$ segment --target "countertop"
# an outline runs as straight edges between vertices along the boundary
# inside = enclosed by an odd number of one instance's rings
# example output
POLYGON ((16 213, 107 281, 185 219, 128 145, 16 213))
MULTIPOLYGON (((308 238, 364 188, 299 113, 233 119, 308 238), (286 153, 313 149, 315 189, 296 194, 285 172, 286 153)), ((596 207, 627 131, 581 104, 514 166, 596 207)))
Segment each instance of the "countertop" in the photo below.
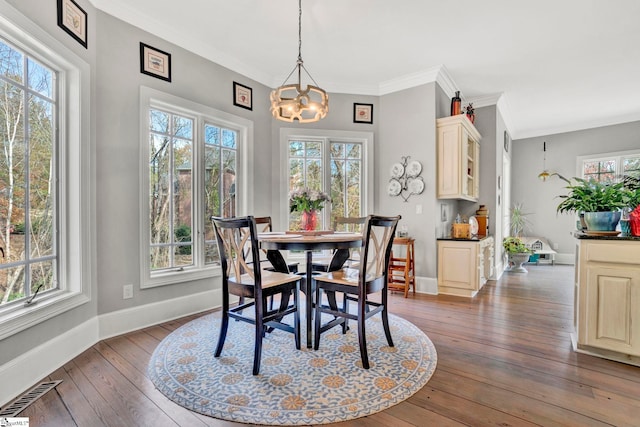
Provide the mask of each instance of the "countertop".
POLYGON ((583 232, 573 231, 573 236, 578 239, 593 240, 603 240, 626 241, 636 241, 640 242, 640 236, 625 236, 619 235, 615 236, 599 235, 590 235, 583 232))
POLYGON ((487 236, 477 236, 469 238, 455 238, 449 237, 441 238, 437 238, 437 240, 446 241, 472 241, 470 242, 476 241, 480 241, 493 236, 489 235, 487 236))

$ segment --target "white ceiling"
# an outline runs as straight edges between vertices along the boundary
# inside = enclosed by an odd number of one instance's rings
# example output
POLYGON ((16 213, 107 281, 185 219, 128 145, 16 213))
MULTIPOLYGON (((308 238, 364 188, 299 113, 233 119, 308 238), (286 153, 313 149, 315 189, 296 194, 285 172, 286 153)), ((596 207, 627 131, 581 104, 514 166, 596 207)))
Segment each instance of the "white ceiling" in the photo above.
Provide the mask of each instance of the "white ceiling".
MULTIPOLYGON (((539 0, 526 2, 514 0, 302 0, 302 57, 313 78, 327 91, 367 95, 378 95, 430 81, 438 74, 448 76, 453 87, 478 106, 497 99, 513 138, 517 139, 625 122, 640 120, 640 0, 539 0)), ((99 9, 271 87, 279 86, 294 66, 297 57, 298 1, 289 0, 90 0, 99 9)))

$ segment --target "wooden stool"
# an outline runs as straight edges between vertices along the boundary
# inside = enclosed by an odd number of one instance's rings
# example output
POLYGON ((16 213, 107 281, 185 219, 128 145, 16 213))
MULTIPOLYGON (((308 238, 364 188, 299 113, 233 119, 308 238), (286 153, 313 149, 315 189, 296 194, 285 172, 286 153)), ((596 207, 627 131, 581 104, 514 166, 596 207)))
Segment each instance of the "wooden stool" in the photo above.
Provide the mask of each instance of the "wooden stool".
POLYGON ((388 272, 388 289, 391 291, 400 291, 404 292, 404 298, 408 297, 409 288, 413 286, 413 293, 415 296, 415 277, 414 254, 414 239, 409 237, 395 237, 393 243, 394 246, 405 246, 404 257, 399 256, 395 257, 392 249, 388 272))

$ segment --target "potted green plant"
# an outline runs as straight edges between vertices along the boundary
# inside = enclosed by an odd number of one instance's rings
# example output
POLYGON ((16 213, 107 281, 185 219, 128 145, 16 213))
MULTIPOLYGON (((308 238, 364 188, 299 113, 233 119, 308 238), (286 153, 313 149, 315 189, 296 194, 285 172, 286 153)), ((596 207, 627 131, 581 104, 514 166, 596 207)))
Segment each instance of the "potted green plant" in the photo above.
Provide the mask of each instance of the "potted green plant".
POLYGON ((524 231, 528 230, 530 227, 530 223, 528 217, 529 213, 523 213, 523 203, 515 203, 510 210, 510 227, 512 235, 518 237, 522 237, 524 231))
POLYGON ((514 236, 510 236, 503 239, 503 247, 508 257, 509 266, 506 270, 519 273, 525 273, 528 271, 522 266, 528 260, 533 251, 525 245, 521 238, 514 236))
POLYGON ((621 213, 621 209, 627 205, 628 192, 624 187, 624 182, 611 183, 601 182, 574 177, 575 184, 570 184, 566 187, 569 191, 569 194, 558 196, 563 200, 557 207, 557 213, 564 213, 573 212, 578 214, 583 213, 585 222, 588 230, 593 231, 614 231, 620 219, 621 213))

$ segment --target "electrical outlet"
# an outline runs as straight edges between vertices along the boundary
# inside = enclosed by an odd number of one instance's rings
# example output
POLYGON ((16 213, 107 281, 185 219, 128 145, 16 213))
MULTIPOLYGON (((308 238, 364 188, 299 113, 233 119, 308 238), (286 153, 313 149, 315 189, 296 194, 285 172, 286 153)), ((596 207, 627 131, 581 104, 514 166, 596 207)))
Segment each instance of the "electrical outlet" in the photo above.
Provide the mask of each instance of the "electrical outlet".
POLYGON ((416 214, 422 214, 423 212, 423 208, 421 204, 417 204, 416 207, 416 214))
POLYGON ((123 285, 123 299, 129 299, 133 298, 133 284, 123 285))
POLYGON ((553 243, 553 248, 554 250, 558 250, 559 246, 558 243, 553 243))

